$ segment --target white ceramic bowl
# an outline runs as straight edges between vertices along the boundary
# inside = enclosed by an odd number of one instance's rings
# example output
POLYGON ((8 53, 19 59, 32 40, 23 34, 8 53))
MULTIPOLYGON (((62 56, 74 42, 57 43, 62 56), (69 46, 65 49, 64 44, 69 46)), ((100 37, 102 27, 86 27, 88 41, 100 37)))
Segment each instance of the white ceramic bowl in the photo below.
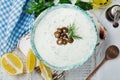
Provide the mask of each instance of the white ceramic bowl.
MULTIPOLYGON (((32 48, 34 52, 38 59, 43 61, 43 63, 44 63, 48 66, 53 69, 60 70, 65 70, 74 69, 84 64, 93 54, 96 49, 96 46, 99 42, 99 34, 100 30, 96 27, 96 23, 94 21, 92 16, 90 15, 85 11, 78 7, 74 5, 68 4, 60 4, 62 5, 57 5, 47 9, 40 14, 37 18, 34 24, 31 34, 31 42, 32 48), (87 54, 85 58, 80 61, 78 62, 80 63, 76 63, 72 65, 66 66, 64 66, 60 67, 62 66, 57 66, 52 64, 52 65, 42 57, 41 56, 37 49, 36 48, 35 42, 34 38, 35 40, 35 35, 36 29, 43 18, 45 15, 46 17, 46 14, 56 9, 60 9, 58 8, 64 8, 73 9, 81 12, 82 13, 88 18, 92 25, 94 25, 94 28, 96 32, 97 37, 96 38, 92 48, 91 49, 90 53, 87 54)), ((103 29, 102 27, 101 29, 103 29)), ((61 62, 60 64, 62 64, 61 62)))

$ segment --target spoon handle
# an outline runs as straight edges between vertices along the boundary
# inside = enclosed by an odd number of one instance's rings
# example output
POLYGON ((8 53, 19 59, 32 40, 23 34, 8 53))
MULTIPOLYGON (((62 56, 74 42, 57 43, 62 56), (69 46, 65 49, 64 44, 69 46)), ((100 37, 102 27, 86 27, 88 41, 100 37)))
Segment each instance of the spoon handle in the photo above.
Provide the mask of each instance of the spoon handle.
POLYGON ((89 75, 86 79, 86 80, 90 80, 93 75, 94 77, 94 75, 99 69, 107 60, 106 59, 102 59, 104 60, 95 68, 93 72, 89 74, 89 75))
POLYGON ((114 18, 114 22, 118 22, 120 18, 120 10, 119 10, 117 11, 116 12, 114 18))

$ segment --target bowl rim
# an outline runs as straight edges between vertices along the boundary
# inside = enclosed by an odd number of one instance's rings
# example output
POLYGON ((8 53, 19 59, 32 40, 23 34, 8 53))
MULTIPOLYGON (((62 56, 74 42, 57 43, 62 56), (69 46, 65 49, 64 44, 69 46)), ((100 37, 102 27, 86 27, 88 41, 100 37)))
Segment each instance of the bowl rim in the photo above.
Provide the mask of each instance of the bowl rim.
POLYGON ((43 62, 44 64, 53 69, 58 70, 66 70, 75 69, 80 66, 87 62, 89 58, 93 55, 96 49, 96 46, 98 42, 98 33, 97 28, 94 21, 92 16, 90 16, 87 12, 80 8, 74 5, 70 4, 59 4, 54 6, 53 6, 45 10, 37 17, 31 30, 30 37, 31 46, 33 51, 37 58, 43 62), (56 66, 50 64, 41 57, 38 52, 35 46, 34 40, 35 36, 33 35, 35 35, 35 31, 37 26, 44 16, 49 12, 53 10, 61 8, 61 7, 64 8, 71 8, 77 10, 81 12, 90 19, 90 20, 94 27, 96 34, 97 38, 96 36, 96 42, 95 42, 93 47, 91 51, 90 50, 90 54, 86 56, 87 57, 83 59, 85 60, 81 60, 83 61, 76 64, 69 66, 60 67, 56 66))

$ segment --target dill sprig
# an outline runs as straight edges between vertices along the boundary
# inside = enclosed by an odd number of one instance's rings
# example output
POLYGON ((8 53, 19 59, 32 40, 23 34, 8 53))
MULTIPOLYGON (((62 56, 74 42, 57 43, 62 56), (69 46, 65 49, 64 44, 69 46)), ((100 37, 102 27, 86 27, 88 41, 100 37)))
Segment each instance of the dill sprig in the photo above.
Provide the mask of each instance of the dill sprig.
POLYGON ((68 27, 68 36, 69 38, 78 39, 82 39, 82 37, 77 34, 76 31, 76 27, 74 23, 72 25, 71 23, 68 27))

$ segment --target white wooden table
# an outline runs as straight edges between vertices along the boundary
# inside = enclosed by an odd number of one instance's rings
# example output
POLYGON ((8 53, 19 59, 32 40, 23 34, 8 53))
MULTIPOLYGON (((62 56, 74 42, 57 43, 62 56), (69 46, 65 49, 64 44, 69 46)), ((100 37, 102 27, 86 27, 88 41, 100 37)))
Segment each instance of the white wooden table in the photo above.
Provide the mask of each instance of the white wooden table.
MULTIPOLYGON (((108 31, 108 36, 106 41, 101 45, 99 50, 96 50, 96 52, 85 64, 78 68, 74 70, 70 70, 65 72, 65 75, 62 80, 85 80, 85 79, 92 70, 95 69, 96 66, 100 63, 104 56, 105 51, 108 46, 112 44, 114 44, 118 46, 120 49, 120 38, 118 38, 118 35, 120 35, 119 33, 117 36, 118 31, 119 32, 120 32, 120 28, 116 29, 113 28, 111 23, 106 20, 105 15, 105 10, 95 10, 91 11, 94 12, 95 16, 98 18, 99 22, 103 24, 106 28, 108 31)), ((41 76, 35 72, 34 71, 31 75, 31 77, 28 77, 28 74, 20 75, 16 76, 12 76, 6 73, 1 67, 0 65, 0 80, 43 80, 41 76)), ((94 80, 99 80, 97 76, 99 75, 100 74, 96 75, 91 79, 94 80)), ((120 1, 118 0, 116 0, 116 2, 112 4, 119 3, 120 5, 120 1)), ((22 53, 18 53, 20 52, 16 50, 15 53, 18 55, 22 53)), ((20 57, 22 58, 25 58, 25 56, 21 55, 20 57)), ((23 59, 23 63, 24 62, 26 61, 23 59)), ((118 79, 116 80, 120 80, 120 78, 118 79)), ((120 72, 120 69, 119 70, 120 72)))

